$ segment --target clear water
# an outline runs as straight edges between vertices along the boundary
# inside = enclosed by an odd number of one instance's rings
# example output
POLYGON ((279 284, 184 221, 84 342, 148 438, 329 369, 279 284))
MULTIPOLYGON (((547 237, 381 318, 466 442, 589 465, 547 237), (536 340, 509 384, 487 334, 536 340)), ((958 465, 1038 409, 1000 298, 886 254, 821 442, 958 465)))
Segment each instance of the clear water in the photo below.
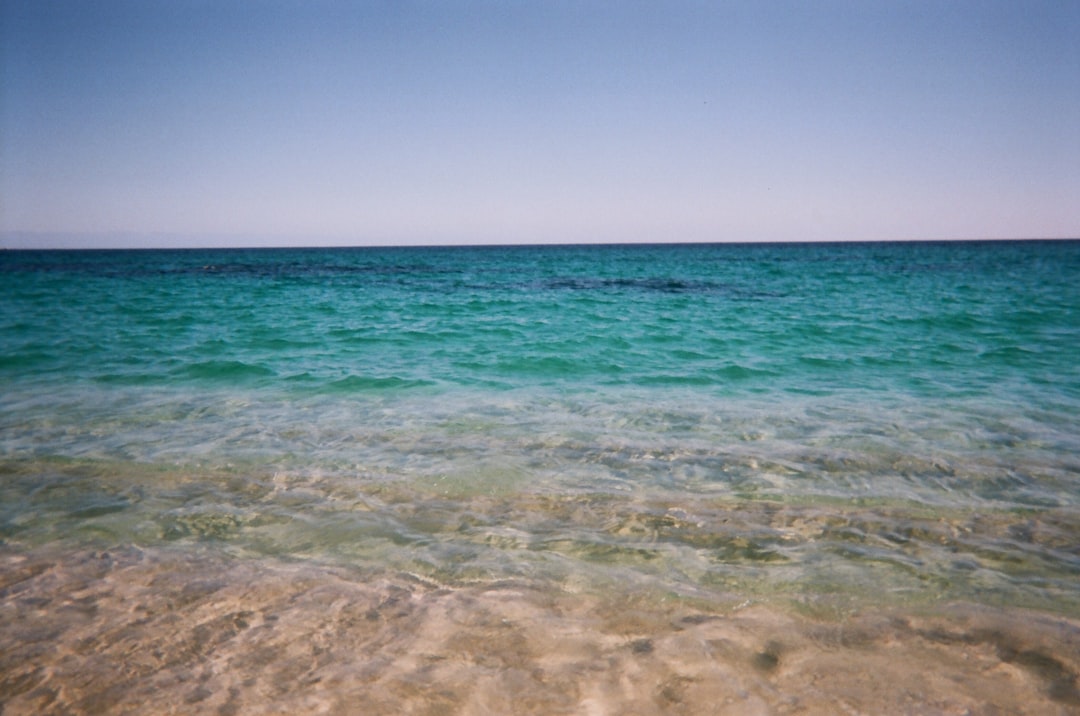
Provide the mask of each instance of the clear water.
POLYGON ((632 591, 655 609, 669 599, 717 612, 752 603, 819 615, 848 613, 871 604, 910 609, 961 602, 1075 618, 1080 605, 1080 242, 945 243, 0 253, 0 529, 8 582, 49 593, 47 584, 13 578, 20 563, 82 564, 86 554, 133 550, 201 574, 263 569, 350 570, 430 590, 489 590, 512 584, 552 598, 606 599, 632 591))

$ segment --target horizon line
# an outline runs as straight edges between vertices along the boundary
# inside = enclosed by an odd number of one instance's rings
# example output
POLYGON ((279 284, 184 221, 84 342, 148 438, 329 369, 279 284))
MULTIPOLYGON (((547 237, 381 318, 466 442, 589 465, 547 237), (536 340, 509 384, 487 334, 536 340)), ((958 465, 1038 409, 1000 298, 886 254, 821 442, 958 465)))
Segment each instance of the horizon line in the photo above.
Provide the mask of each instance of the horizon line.
MULTIPOLYGON (((462 243, 451 242, 415 243, 315 243, 307 244, 263 243, 212 244, 200 243, 170 246, 160 245, 148 246, 126 245, 104 246, 36 246, 24 245, 4 246, 6 236, 0 239, 0 251, 24 252, 43 251, 74 252, 141 251, 171 251, 320 250, 383 249, 460 249, 612 247, 682 247, 705 246, 755 246, 870 244, 937 244, 1020 243, 1077 242, 1080 237, 1007 237, 951 238, 855 239, 821 240, 817 239, 646 241, 578 241, 556 242, 484 242, 462 243)), ((163 236, 178 238, 174 235, 148 234, 159 238, 163 236)), ((25 232, 23 236, 37 236, 37 232, 25 232)), ((82 234, 63 234, 71 237, 86 236, 82 234)))
POLYGON ((1080 236, 1030 236, 860 238, 820 239, 747 239, 635 240, 505 241, 489 240, 467 241, 395 241, 388 239, 350 242, 325 236, 314 236, 306 243, 291 235, 268 235, 237 233, 213 233, 191 234, 162 231, 81 232, 12 230, 0 232, 0 250, 28 251, 165 250, 289 249, 414 248, 456 248, 628 246, 779 245, 806 244, 903 243, 967 243, 1077 241, 1080 236), (69 244, 78 241, 110 244, 81 246, 69 244), (154 246, 138 245, 139 239, 152 241, 154 246), (40 240, 46 245, 32 245, 40 240), (169 241, 176 245, 162 245, 169 241))

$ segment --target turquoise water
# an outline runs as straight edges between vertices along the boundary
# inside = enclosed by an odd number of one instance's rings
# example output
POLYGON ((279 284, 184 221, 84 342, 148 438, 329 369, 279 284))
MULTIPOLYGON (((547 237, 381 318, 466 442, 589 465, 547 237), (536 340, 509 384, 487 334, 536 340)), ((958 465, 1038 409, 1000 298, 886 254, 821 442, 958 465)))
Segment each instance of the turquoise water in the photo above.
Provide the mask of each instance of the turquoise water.
POLYGON ((555 589, 602 590, 622 582, 688 598, 887 598, 905 601, 962 599, 1076 613, 1080 594, 1080 248, 1077 242, 948 243, 174 251, 3 252, 0 259, 0 537, 9 548, 131 545, 384 569, 451 586, 524 577, 555 589))

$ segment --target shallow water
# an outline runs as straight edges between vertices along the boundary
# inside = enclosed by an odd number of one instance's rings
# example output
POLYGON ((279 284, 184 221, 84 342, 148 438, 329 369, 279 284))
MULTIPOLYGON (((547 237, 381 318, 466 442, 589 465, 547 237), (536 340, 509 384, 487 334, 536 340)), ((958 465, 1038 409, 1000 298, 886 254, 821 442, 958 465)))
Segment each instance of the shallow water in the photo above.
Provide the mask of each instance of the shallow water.
POLYGON ((216 713, 326 712, 553 713, 1064 713, 1076 710, 1080 600, 1080 281, 1080 242, 177 252, 5 252, 0 258, 0 550, 0 700, 6 713, 137 712, 216 713))
POLYGON ((1079 709, 1080 623, 1030 611, 955 604, 928 612, 867 607, 829 618, 727 599, 664 599, 647 590, 613 588, 602 595, 559 589, 526 578, 451 587, 371 569, 317 566, 302 560, 230 558, 209 550, 128 548, 106 551, 48 550, 2 551, 5 626, 0 633, 0 681, 7 713, 418 713, 652 714, 939 713, 1066 714, 1079 709))

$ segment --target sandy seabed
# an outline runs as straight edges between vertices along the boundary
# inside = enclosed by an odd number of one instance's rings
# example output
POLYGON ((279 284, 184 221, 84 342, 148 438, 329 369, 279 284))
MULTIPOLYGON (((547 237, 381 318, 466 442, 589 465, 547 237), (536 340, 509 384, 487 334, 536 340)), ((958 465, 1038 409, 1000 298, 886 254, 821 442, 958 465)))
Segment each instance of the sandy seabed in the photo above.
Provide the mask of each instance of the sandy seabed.
POLYGON ((828 617, 756 603, 719 606, 621 593, 575 592, 516 581, 452 588, 416 577, 262 559, 233 559, 218 554, 127 548, 105 552, 55 546, 20 550, 0 547, 0 708, 4 714, 550 714, 1080 714, 1080 623, 1060 616, 961 604, 911 611, 862 609, 828 617))

